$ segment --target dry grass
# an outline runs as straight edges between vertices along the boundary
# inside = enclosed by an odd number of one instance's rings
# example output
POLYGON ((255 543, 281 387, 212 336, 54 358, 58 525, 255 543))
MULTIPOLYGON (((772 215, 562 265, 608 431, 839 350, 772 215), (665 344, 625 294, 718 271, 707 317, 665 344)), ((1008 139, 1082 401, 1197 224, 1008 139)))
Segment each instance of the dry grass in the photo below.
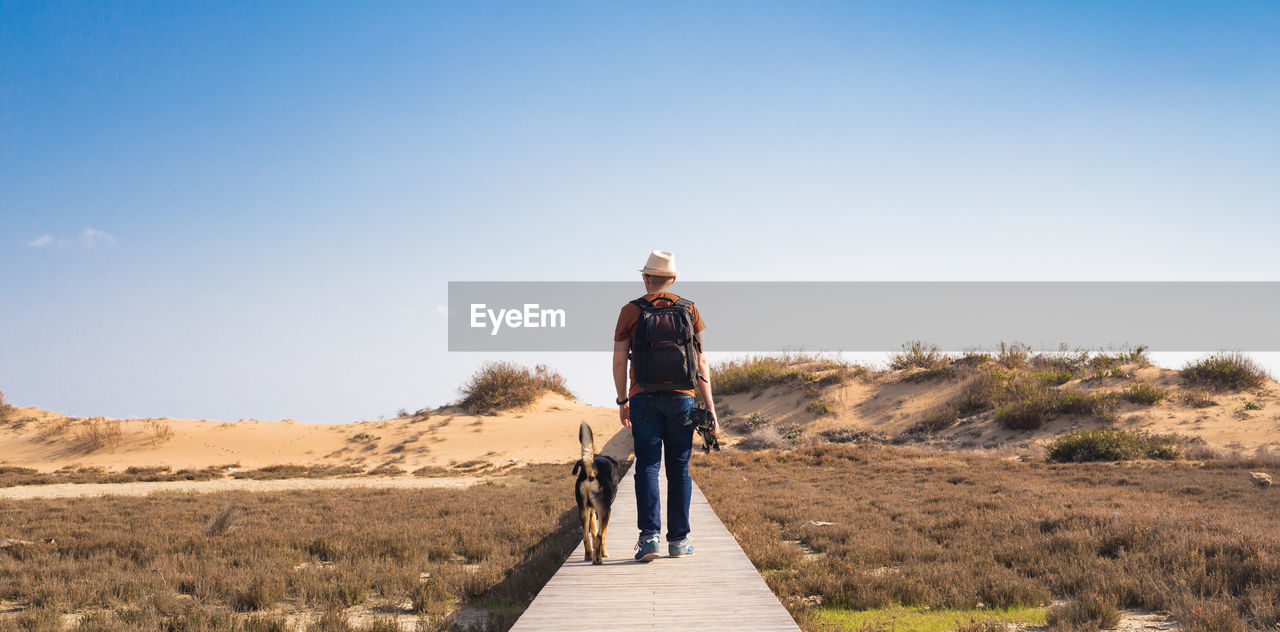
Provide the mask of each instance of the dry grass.
POLYGON ((0 487, 73 483, 115 483, 169 481, 198 481, 222 478, 233 465, 224 465, 198 469, 186 468, 174 471, 169 466, 132 466, 120 471, 112 471, 102 467, 81 467, 67 466, 52 472, 41 472, 31 468, 7 466, 0 466, 0 487))
MULTIPOLYGON (((336 464, 278 464, 250 470, 239 470, 236 464, 214 466, 198 469, 188 468, 173 470, 167 466, 131 466, 119 471, 110 470, 100 466, 88 467, 66 466, 53 472, 42 472, 31 468, 0 465, 0 487, 27 485, 152 482, 171 481, 201 481, 225 478, 228 474, 237 479, 273 480, 307 478, 331 478, 361 476, 398 476, 406 474, 405 470, 391 463, 384 463, 366 470, 359 466, 336 464)), ((467 475, 475 472, 441 467, 442 475, 467 475)), ((420 476, 427 475, 424 469, 420 476)))
POLYGON ((172 439, 174 434, 171 424, 167 421, 161 420, 148 419, 146 422, 147 431, 151 439, 152 445, 158 445, 166 442, 172 439))
POLYGON ((0 420, 4 420, 7 419, 14 409, 7 401, 4 392, 0 390, 0 420))
POLYGON ((308 630, 350 630, 343 612, 358 605, 382 616, 382 631, 390 618, 418 613, 429 617, 423 630, 448 630, 459 603, 492 607, 491 627, 505 630, 576 544, 573 516, 566 511, 565 464, 523 468, 518 477, 463 489, 309 491, 32 500, 0 504, 0 534, 36 541, 53 540, 53 544, 0 550, 0 600, 18 602, 26 610, 0 619, 0 629, 48 630, 65 613, 90 614, 79 629, 123 631, 283 630, 284 616, 302 614, 314 619, 308 630))
POLYGON ((123 422, 120 420, 99 418, 84 420, 76 431, 76 440, 79 446, 87 452, 92 452, 113 447, 117 445, 123 435, 123 422))
POLYGON ((464 397, 461 403, 462 407, 472 412, 488 413, 530 406, 545 393, 556 393, 572 399, 573 395, 567 388, 563 376, 544 365, 537 365, 533 369, 510 362, 490 362, 483 365, 460 390, 464 397))
POLYGON ((364 468, 350 465, 304 464, 279 464, 251 470, 236 471, 232 473, 232 477, 238 479, 272 480, 306 478, 329 478, 359 476, 365 473, 364 468))
POLYGON ((1205 464, 1152 462, 1128 465, 1023 463, 967 454, 872 446, 827 445, 780 453, 722 452, 695 461, 695 479, 769 584, 807 630, 823 629, 807 597, 820 597, 824 608, 870 609, 897 606, 959 609, 1046 606, 1053 597, 1067 599, 1067 606, 1054 610, 1055 630, 1091 629, 1079 620, 1106 620, 1109 607, 1170 610, 1187 631, 1273 629, 1280 623, 1280 535, 1275 528, 1280 494, 1252 487, 1248 471, 1258 463, 1224 461, 1205 464), (810 521, 832 522, 827 526, 805 526, 810 521))

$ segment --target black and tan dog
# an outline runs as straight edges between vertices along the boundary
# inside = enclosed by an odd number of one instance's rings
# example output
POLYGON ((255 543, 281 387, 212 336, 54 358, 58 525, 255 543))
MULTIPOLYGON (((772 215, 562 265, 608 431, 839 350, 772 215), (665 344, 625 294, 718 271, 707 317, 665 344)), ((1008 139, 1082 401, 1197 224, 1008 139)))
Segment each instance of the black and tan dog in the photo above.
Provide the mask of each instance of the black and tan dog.
POLYGON ((617 490, 619 466, 613 458, 595 453, 593 433, 585 421, 580 425, 581 460, 574 465, 573 470, 577 475, 575 494, 582 524, 585 553, 584 561, 590 561, 594 564, 602 564, 605 556, 605 540, 611 509, 617 490))

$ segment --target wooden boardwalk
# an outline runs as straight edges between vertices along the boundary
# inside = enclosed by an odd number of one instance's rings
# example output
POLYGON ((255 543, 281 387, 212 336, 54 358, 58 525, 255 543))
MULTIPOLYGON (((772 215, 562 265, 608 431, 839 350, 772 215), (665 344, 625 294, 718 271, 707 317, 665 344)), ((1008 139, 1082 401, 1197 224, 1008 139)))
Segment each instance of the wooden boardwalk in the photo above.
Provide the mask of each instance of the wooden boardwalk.
MULTIPOLYGON (((665 538, 661 544, 662 557, 647 564, 632 561, 637 535, 633 469, 622 480, 611 518, 606 549, 610 556, 601 567, 583 561, 584 550, 581 543, 514 625, 511 632, 541 632, 654 630, 743 631, 799 631, 798 626, 773 594, 695 484, 693 490, 690 516, 695 556, 683 558, 667 558, 665 538)), ((660 473, 665 525, 666 472, 660 473)))

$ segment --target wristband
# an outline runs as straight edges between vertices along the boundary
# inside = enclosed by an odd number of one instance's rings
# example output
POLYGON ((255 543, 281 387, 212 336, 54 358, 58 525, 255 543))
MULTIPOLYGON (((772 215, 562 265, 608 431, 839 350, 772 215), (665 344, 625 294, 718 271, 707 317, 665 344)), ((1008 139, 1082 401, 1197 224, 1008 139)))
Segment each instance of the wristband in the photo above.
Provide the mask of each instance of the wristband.
POLYGON ((629 397, 622 397, 624 398, 619 398, 615 400, 617 404, 619 406, 627 404, 629 401, 629 397))

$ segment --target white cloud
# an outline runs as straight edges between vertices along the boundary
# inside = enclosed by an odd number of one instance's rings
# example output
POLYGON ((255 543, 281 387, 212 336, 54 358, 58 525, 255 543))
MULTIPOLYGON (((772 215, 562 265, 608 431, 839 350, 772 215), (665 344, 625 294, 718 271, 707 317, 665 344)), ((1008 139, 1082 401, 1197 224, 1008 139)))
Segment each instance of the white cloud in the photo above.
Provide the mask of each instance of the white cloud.
POLYGON ((95 248, 100 244, 108 246, 112 246, 117 243, 114 237, 103 231, 89 227, 82 232, 81 238, 83 245, 88 248, 95 248))
POLYGON ((37 248, 50 245, 54 242, 54 238, 48 234, 43 234, 26 244, 30 247, 37 248))

